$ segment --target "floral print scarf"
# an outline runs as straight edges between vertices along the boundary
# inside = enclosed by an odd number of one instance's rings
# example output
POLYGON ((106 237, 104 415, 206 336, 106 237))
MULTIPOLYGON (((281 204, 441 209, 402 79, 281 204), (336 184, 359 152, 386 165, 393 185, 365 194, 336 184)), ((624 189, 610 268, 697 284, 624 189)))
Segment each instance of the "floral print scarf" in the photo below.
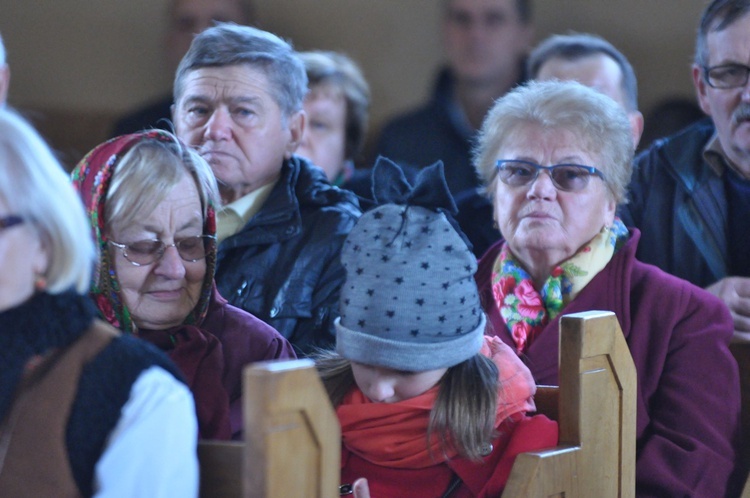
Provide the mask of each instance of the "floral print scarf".
POLYGON ((541 291, 537 291, 529 274, 515 257, 506 243, 504 243, 493 267, 491 279, 494 301, 512 336, 519 354, 524 353, 536 337, 589 282, 608 264, 612 257, 628 239, 628 230, 617 217, 612 226, 600 232, 569 259, 556 266, 542 287, 541 291))
MULTIPOLYGON (((108 322, 127 333, 137 332, 129 311, 122 300, 119 282, 109 255, 105 223, 105 205, 113 174, 121 159, 136 145, 142 142, 151 140, 168 143, 174 143, 178 140, 172 134, 159 130, 151 130, 114 138, 97 146, 84 157, 72 172, 72 180, 85 206, 99 254, 98 271, 94 276, 90 293, 102 315, 108 322)), ((206 274, 198 303, 192 312, 186 317, 185 325, 200 325, 206 315, 213 285, 216 257, 215 249, 206 258, 206 274)), ((202 208, 206 211, 203 231, 204 235, 216 235, 215 207, 209 202, 202 208)), ((179 144, 180 149, 187 146, 179 144)))

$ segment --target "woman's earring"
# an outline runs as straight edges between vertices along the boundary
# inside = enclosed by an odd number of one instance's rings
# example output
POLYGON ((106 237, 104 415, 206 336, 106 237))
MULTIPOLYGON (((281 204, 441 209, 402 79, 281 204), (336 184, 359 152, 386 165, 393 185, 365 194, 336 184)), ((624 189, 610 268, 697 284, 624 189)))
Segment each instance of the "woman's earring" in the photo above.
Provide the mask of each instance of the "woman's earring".
POLYGON ((34 283, 34 287, 36 291, 41 292, 45 291, 47 287, 47 282, 44 276, 42 275, 37 275, 35 278, 34 283))

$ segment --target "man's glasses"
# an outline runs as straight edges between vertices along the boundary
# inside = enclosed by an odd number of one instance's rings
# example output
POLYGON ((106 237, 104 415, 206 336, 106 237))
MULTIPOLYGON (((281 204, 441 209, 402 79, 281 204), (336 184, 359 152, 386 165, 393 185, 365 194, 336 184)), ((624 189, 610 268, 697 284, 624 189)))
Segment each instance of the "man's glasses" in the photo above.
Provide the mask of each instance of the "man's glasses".
POLYGON ((726 64, 712 67, 703 66, 705 81, 712 87, 718 89, 727 89, 743 87, 747 84, 750 73, 750 67, 739 64, 726 64))
POLYGON ((497 160, 498 177, 504 183, 513 187, 527 186, 536 180, 542 170, 548 173, 554 186, 561 191, 575 192, 584 189, 587 185, 591 176, 596 175, 604 181, 604 174, 596 168, 577 164, 561 164, 550 166, 544 166, 525 160, 501 160, 497 160))
POLYGON ((182 260, 190 262, 195 262, 205 258, 208 253, 212 251, 216 244, 216 237, 209 235, 200 235, 181 239, 171 244, 166 244, 160 240, 142 240, 127 244, 118 243, 113 241, 107 242, 121 250, 124 257, 131 263, 136 266, 145 266, 161 260, 167 248, 174 246, 182 260))
POLYGON ((23 223, 24 219, 19 216, 15 215, 9 215, 4 217, 0 217, 0 231, 22 223, 23 223))

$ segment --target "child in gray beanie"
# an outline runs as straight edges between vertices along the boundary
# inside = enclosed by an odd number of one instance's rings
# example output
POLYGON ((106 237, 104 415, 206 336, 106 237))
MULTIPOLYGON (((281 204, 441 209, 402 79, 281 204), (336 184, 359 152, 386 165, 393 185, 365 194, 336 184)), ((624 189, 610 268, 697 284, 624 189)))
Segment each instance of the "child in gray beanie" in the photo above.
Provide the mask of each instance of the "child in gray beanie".
POLYGON ((348 236, 340 255, 347 277, 341 291, 340 316, 336 321, 336 352, 319 356, 317 364, 342 426, 342 484, 365 476, 374 497, 500 496, 516 454, 557 444, 557 424, 542 416, 526 417, 526 411, 533 411, 534 382, 530 372, 502 341, 484 336, 485 320, 474 279, 476 263, 452 217, 456 210, 443 176, 442 162, 421 170, 412 189, 398 166, 380 157, 373 171, 373 196, 379 206, 363 214, 348 236))

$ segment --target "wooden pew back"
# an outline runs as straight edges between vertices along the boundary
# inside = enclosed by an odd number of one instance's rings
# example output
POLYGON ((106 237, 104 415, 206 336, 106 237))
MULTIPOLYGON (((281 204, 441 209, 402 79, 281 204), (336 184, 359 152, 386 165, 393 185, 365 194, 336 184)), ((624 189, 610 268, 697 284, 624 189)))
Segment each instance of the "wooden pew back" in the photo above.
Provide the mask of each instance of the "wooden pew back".
POLYGON ((329 498, 338 495, 340 472, 340 429, 336 415, 311 359, 255 363, 245 368, 243 380, 244 443, 201 441, 198 450, 201 472, 200 496, 214 498, 246 498, 269 497, 329 498))
POLYGON ((337 495, 340 476, 340 428, 337 417, 311 359, 290 361, 257 363, 245 369, 243 383, 244 434, 246 447, 243 469, 246 497, 292 497, 329 498, 337 495))
MULTIPOLYGON (((592 311, 562 317, 560 336, 560 382, 558 408, 560 431, 560 445, 552 449, 522 454, 517 457, 503 497, 570 496, 583 497, 633 497, 635 493, 635 460, 636 372, 630 353, 614 313, 592 311)), ((542 390, 540 408, 549 404, 548 398, 555 390, 542 390)))
MULTIPOLYGON (((636 377, 634 365, 614 314, 607 312, 588 312, 562 317, 560 338, 560 387, 539 387, 536 397, 537 409, 560 422, 560 443, 556 448, 518 455, 503 497, 633 497, 635 488, 635 403, 636 377)), ((201 442, 198 447, 201 464, 201 496, 214 498, 245 497, 337 497, 340 472, 340 428, 334 411, 311 360, 296 360, 260 363, 247 367, 244 374, 244 431, 246 443, 201 442)))

